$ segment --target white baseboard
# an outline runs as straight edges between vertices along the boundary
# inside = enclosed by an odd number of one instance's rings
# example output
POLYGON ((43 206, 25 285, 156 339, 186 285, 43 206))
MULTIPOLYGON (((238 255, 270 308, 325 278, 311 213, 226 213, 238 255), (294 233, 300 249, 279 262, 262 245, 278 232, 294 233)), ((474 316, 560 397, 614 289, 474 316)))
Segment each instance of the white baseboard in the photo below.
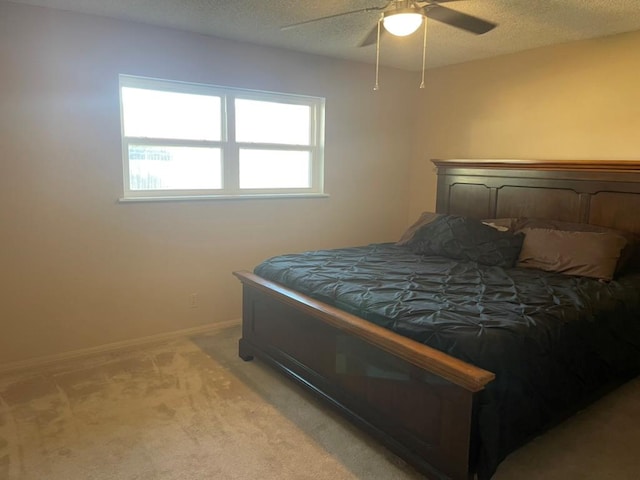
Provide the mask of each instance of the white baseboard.
POLYGON ((76 350, 19 361, 0 364, 0 374, 2 374, 41 367, 61 362, 80 358, 98 354, 102 354, 131 348, 140 347, 195 335, 214 332, 242 324, 240 319, 235 319, 227 321, 214 323, 201 326, 138 338, 111 343, 89 348, 76 350))

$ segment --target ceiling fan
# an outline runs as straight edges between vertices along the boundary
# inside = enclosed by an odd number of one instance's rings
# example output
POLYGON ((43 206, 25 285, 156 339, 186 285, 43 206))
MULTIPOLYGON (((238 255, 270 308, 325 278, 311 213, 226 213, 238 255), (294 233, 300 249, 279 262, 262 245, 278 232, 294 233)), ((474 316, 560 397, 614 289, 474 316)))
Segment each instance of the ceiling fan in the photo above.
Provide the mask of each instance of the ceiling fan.
POLYGON ((347 15, 377 11, 381 13, 380 19, 358 46, 363 47, 377 43, 380 34, 387 32, 397 36, 406 36, 416 31, 426 17, 478 35, 487 32, 498 26, 494 23, 443 6, 440 4, 458 0, 431 0, 423 1, 401 0, 391 0, 382 6, 374 6, 335 14, 312 19, 284 26, 282 29, 289 29, 320 21, 347 15), (381 21, 384 28, 379 31, 378 25, 381 21))

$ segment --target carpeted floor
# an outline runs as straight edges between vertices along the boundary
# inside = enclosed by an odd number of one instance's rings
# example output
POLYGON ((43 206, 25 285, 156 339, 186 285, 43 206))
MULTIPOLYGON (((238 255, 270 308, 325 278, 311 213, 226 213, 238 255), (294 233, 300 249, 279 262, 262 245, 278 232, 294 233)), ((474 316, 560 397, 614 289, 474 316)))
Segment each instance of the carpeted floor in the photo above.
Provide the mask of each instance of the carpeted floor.
MULTIPOLYGON (((258 361, 244 363, 236 356, 240 328, 234 327, 210 334, 130 351, 90 357, 34 371, 0 376, 0 480, 122 480, 259 479, 263 480, 386 479, 406 480, 423 478, 408 466, 320 403, 315 398, 258 361)), ((640 478, 640 379, 636 379, 510 456, 500 467, 494 479, 541 479, 628 480, 640 478)))

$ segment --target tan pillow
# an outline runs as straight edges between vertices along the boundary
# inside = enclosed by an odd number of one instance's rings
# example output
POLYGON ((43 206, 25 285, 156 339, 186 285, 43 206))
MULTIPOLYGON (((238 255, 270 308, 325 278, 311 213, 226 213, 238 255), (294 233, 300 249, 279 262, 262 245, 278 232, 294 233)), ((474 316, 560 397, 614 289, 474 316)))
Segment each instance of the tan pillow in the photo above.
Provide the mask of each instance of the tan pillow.
POLYGON ((534 268, 571 275, 591 277, 606 280, 612 280, 621 251, 627 243, 624 237, 615 234, 607 233, 567 231, 541 228, 524 228, 525 238, 516 267, 534 268))
POLYGON ((486 221, 482 221, 483 224, 491 227, 501 232, 507 232, 510 230, 508 226, 502 225, 499 224, 494 222, 488 221, 484 220, 486 221))
POLYGON ((518 218, 498 218, 496 219, 485 219, 481 221, 486 224, 500 231, 515 231, 515 228, 518 222, 518 218))
POLYGON ((416 233, 421 227, 430 223, 441 215, 437 213, 431 212, 423 212, 417 221, 413 224, 405 231, 396 245, 406 245, 411 242, 414 237, 416 233))
MULTIPOLYGON (((637 236, 632 233, 592 224, 576 223, 547 219, 528 217, 520 217, 512 220, 511 231, 522 231, 527 228, 546 229, 580 232, 589 232, 613 234, 623 237, 627 243, 621 253, 616 269, 616 274, 623 272, 629 267, 633 270, 637 269, 640 264, 638 260, 640 251, 637 247, 639 240, 637 236)), ((501 220, 492 220, 496 222, 501 220)))

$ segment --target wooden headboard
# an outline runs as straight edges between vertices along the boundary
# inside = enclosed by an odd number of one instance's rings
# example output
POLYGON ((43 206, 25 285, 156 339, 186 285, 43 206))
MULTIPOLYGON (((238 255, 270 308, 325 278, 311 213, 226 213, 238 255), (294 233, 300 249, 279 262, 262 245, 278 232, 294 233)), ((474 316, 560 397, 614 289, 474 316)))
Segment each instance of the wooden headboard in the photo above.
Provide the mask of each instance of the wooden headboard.
POLYGON ((478 218, 537 217, 611 227, 640 234, 640 161, 546 161, 524 160, 432 160, 437 167, 438 178, 436 212, 471 216, 478 218))

